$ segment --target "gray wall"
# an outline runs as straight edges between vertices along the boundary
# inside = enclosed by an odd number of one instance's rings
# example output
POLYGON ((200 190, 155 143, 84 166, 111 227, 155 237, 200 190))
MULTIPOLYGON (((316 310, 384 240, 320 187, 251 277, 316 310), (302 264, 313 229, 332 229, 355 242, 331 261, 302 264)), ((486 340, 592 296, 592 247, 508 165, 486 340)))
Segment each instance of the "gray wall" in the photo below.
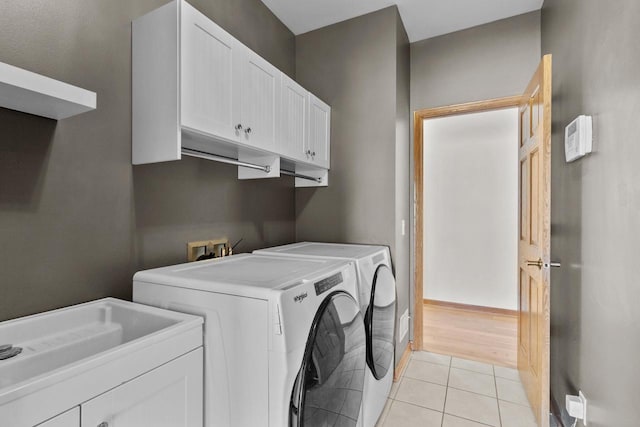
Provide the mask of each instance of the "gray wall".
MULTIPOLYGON (((405 213, 408 208, 396 209, 396 192, 405 176, 408 187, 408 175, 396 174, 396 154, 406 149, 408 131, 406 118, 407 106, 399 112, 399 104, 407 104, 407 65, 397 65, 398 58, 406 61, 408 40, 400 29, 397 8, 392 7, 304 34, 296 37, 296 77, 299 82, 332 106, 331 153, 331 169, 328 188, 296 189, 296 240, 309 240, 380 244, 390 246, 398 280, 398 302, 399 314, 408 307, 408 259, 400 259, 405 255, 397 240, 396 215, 405 213)), ((400 352, 406 347, 407 337, 396 348, 400 352)))
POLYGON ((537 66, 541 56, 540 43, 540 12, 537 11, 417 42, 411 43, 411 110, 489 99, 522 94, 537 66))
MULTIPOLYGON (((226 235, 232 240, 244 237, 240 250, 294 241, 295 233, 294 189, 291 179, 238 181, 236 167, 189 158, 179 162, 131 167, 131 59, 130 20, 164 4, 166 0, 54 1, 25 0, 18 2, 3 2, 0 18, 0 61, 41 73, 98 92, 98 110, 58 122, 0 108, 0 320, 111 295, 126 298, 131 296, 131 277, 135 270, 185 261, 186 242, 226 235)), ((289 75, 295 75, 295 44, 294 37, 259 0, 196 0, 191 3, 289 75)))
MULTIPOLYGON (((410 171, 410 114, 409 109, 410 87, 410 46, 408 37, 398 12, 396 14, 396 114, 395 127, 396 135, 395 158, 395 271, 397 283, 402 286, 402 290, 398 292, 398 319, 405 310, 412 312, 410 305, 411 284, 410 267, 410 238, 411 234, 410 225, 410 184, 411 180, 410 171), (405 236, 402 235, 402 221, 405 221, 405 236)), ((399 350, 403 350, 410 337, 410 325, 407 337, 399 344, 399 350)), ((411 318, 408 322, 411 326, 411 318)))
POLYGON ((640 112, 640 28, 640 2, 633 0, 606 2, 595 0, 545 0, 542 16, 542 45, 544 53, 553 53, 552 223, 552 256, 564 266, 551 272, 551 384, 553 397, 562 409, 565 395, 582 389, 589 400, 588 426, 637 426, 640 413, 637 394, 640 383, 640 370, 637 363, 640 352, 640 281, 638 277, 638 238, 640 234, 640 150, 636 126, 640 112), (594 115, 594 154, 570 164, 564 162, 563 141, 564 127, 579 114, 594 115))

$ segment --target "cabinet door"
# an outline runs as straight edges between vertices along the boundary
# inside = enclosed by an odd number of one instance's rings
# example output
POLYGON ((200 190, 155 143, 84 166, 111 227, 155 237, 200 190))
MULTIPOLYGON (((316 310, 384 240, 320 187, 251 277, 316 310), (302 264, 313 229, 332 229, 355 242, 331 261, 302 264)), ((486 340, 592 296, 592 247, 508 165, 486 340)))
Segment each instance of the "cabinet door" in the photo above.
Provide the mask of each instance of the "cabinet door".
POLYGON ((328 169, 330 166, 330 117, 331 111, 330 107, 312 94, 309 94, 309 114, 308 125, 309 129, 308 140, 308 148, 311 152, 312 163, 328 169))
POLYGON ((305 161, 309 161, 310 157, 306 152, 307 148, 308 127, 308 91, 287 76, 283 74, 282 79, 281 101, 280 130, 276 148, 278 152, 288 157, 298 160, 305 161))
POLYGON ((242 137, 243 142, 254 147, 271 151, 275 151, 278 131, 278 122, 280 103, 281 79, 281 72, 262 58, 247 48, 243 48, 241 72, 242 77, 241 90, 242 94, 241 113, 241 121, 243 128, 242 137))
POLYGON ((78 406, 57 416, 42 423, 37 425, 36 427, 80 427, 80 407, 78 406))
POLYGON ((174 360, 95 398, 81 405, 82 427, 93 427, 98 426, 129 427, 151 426, 158 427, 203 427, 203 349, 199 348, 186 355, 174 360))
POLYGON ((243 46, 239 42, 200 12, 183 1, 181 33, 181 126, 233 141, 239 140, 240 134, 235 128, 239 123, 239 106, 240 102, 239 81, 236 70, 239 64, 243 46))

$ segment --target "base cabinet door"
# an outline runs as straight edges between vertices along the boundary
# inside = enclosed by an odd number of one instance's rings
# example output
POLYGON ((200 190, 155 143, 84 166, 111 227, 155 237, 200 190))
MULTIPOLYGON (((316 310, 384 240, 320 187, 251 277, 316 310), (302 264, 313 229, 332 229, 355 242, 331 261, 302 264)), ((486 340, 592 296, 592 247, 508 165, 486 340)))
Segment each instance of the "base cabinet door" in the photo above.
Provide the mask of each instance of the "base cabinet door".
POLYGON ((166 427, 201 427, 203 423, 203 349, 199 348, 99 396, 81 405, 81 427, 139 427, 143 426, 166 427))
POLYGON ((80 427, 80 407, 78 406, 42 423, 39 424, 35 427, 80 427))

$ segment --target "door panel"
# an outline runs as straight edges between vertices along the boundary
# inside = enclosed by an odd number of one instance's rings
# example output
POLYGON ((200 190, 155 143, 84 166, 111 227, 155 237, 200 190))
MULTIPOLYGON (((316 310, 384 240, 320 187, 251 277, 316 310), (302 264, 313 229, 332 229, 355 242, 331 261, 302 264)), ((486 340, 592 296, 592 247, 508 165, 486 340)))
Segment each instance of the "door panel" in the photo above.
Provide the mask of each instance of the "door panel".
POLYGON ((283 75, 281 107, 282 111, 281 117, 280 134, 277 142, 280 147, 280 151, 291 158, 304 161, 308 160, 305 154, 305 150, 307 146, 307 129, 308 121, 307 117, 308 101, 308 92, 294 81, 288 77, 283 75))
POLYGON ((518 340, 518 369, 539 426, 548 427, 549 399, 550 291, 550 177, 551 111, 551 55, 546 55, 542 61, 523 95, 521 104, 519 153, 520 181, 520 238, 518 247, 519 257, 519 317, 518 340))
POLYGON ((528 197, 527 197, 529 205, 529 223, 530 227, 529 236, 529 245, 538 246, 540 242, 539 237, 539 219, 540 209, 539 176, 540 172, 539 170, 540 162, 539 149, 535 148, 529 155, 530 171, 530 180, 529 184, 530 190, 528 197))
POLYGON ((242 63, 242 95, 241 118, 243 129, 241 138, 243 142, 256 147, 269 150, 274 150, 276 145, 278 108, 280 104, 281 78, 281 72, 266 61, 250 50, 245 48, 242 63))
POLYGON ((78 406, 72 409, 38 425, 35 427, 80 427, 80 407, 78 406))
POLYGON ((331 110, 329 106, 316 97, 310 94, 309 99, 309 124, 308 151, 310 151, 311 162, 323 167, 329 168, 330 164, 330 118, 331 110))
POLYGON ((115 427, 137 427, 144 426, 167 427, 195 427, 203 425, 203 349, 199 348, 185 355, 109 391, 81 405, 82 426, 97 426, 104 422, 115 427))
POLYGON ((185 4, 183 10, 182 21, 181 106, 182 104, 181 121, 183 126, 223 137, 235 141, 239 135, 234 129, 239 118, 236 111, 238 103, 238 79, 233 71, 240 46, 231 36, 195 9, 185 4))
POLYGON ((527 240, 530 226, 528 220, 529 216, 527 203, 529 191, 527 187, 529 183, 528 178, 528 163, 525 159, 520 162, 520 240, 527 240))

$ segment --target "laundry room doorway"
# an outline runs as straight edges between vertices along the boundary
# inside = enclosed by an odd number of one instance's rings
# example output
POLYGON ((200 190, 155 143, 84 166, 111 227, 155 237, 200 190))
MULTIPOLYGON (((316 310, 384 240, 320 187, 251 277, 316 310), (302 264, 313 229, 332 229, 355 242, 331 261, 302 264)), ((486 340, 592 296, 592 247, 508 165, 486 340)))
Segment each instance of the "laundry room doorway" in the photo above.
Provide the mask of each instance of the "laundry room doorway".
POLYGON ((518 189, 518 98, 490 101, 478 105, 482 110, 424 118, 422 126, 422 184, 423 248, 422 260, 423 281, 423 348, 433 352, 513 367, 517 366, 517 269, 518 189))
POLYGON ((553 264, 550 259, 551 55, 546 55, 522 95, 485 101, 415 111, 414 116, 414 228, 415 280, 412 348, 480 361, 495 366, 510 366, 515 368, 540 427, 548 425, 549 402, 550 268, 553 264))

